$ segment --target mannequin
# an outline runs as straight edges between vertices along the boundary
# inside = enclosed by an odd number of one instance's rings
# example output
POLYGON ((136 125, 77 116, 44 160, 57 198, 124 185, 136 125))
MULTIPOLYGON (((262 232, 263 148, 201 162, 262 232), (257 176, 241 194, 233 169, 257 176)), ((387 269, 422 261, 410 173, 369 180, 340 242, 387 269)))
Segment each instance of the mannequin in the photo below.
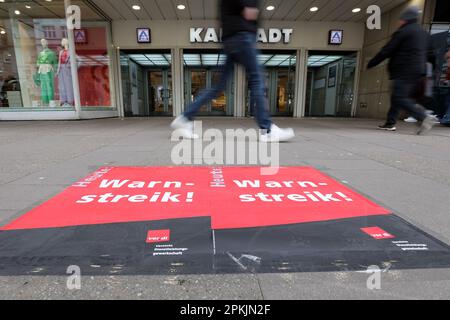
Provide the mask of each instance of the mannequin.
POLYGON ((74 105, 74 98, 72 76, 71 71, 71 67, 69 47, 69 41, 64 38, 61 44, 63 48, 59 54, 57 76, 58 74, 59 87, 61 104, 65 107, 72 106, 74 105))
POLYGON ((37 62, 38 68, 38 74, 40 82, 41 90, 41 99, 44 105, 49 105, 50 101, 53 101, 55 96, 55 67, 57 63, 57 60, 55 52, 48 48, 48 41, 42 38, 41 43, 43 50, 39 53, 37 62))

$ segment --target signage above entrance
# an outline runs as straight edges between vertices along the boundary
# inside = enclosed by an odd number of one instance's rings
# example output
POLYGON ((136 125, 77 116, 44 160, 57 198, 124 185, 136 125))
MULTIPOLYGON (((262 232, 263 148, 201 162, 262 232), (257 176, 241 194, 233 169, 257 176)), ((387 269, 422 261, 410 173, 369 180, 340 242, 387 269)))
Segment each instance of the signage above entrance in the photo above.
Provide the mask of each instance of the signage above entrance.
POLYGON ((342 45, 343 43, 343 30, 330 30, 329 35, 329 45, 342 45))
POLYGON ((137 42, 140 43, 151 43, 151 32, 149 28, 138 28, 137 31, 137 42))
MULTIPOLYGON (((293 32, 293 29, 285 29, 271 28, 267 30, 260 28, 257 34, 257 42, 264 43, 277 44, 282 42, 286 44, 290 44, 293 32)), ((222 34, 222 30, 214 28, 190 28, 190 43, 217 43, 221 42, 222 34)))

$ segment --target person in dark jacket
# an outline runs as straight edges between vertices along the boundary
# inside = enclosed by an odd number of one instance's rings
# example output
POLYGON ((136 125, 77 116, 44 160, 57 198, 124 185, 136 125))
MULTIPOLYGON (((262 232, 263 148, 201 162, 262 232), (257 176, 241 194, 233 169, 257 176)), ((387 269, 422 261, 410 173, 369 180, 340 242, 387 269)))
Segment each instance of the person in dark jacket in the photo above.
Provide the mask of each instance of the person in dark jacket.
MULTIPOLYGON (((446 113, 441 122, 442 124, 446 125, 450 125, 450 88, 447 94, 446 101, 445 101, 447 109, 446 113)), ((447 71, 446 80, 449 85, 450 83, 450 50, 449 50, 446 55, 447 65, 447 71)))
POLYGON ((401 26, 393 35, 390 41, 368 64, 369 69, 378 65, 387 59, 390 59, 389 66, 390 79, 392 80, 392 90, 391 105, 386 124, 378 128, 382 130, 396 131, 396 125, 399 114, 402 109, 407 111, 412 116, 419 121, 420 127, 417 134, 423 134, 431 130, 436 121, 427 114, 425 108, 418 104, 416 100, 423 91, 424 79, 426 75, 426 65, 428 60, 430 60, 428 55, 430 43, 429 35, 421 27, 418 23, 420 12, 419 8, 415 6, 411 6, 402 12, 400 19, 401 26))
POLYGON ((227 57, 225 65, 223 66, 221 79, 218 84, 212 88, 204 90, 199 96, 194 103, 187 107, 185 112, 174 120, 171 127, 179 132, 185 139, 198 139, 199 137, 194 134, 194 129, 193 120, 198 113, 202 106, 218 96, 225 89, 228 79, 233 75, 235 63, 239 64, 245 67, 249 80, 249 88, 251 92, 250 106, 255 107, 255 118, 262 133, 260 139, 263 142, 279 142, 291 140, 295 135, 293 129, 281 129, 272 123, 269 112, 268 102, 265 96, 265 84, 262 68, 258 61, 258 56, 259 52, 256 46, 257 34, 259 22, 259 0, 223 0, 219 2, 219 6, 222 28, 222 37, 224 48, 224 52, 227 57))

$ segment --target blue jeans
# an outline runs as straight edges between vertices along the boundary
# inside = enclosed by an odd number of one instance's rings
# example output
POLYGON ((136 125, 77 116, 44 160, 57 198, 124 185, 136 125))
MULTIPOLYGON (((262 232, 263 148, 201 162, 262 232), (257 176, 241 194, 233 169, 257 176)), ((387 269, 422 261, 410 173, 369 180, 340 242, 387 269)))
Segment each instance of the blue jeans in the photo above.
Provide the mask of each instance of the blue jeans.
POLYGON ((216 86, 204 90, 194 102, 194 103, 187 107, 184 116, 190 120, 193 120, 203 106, 218 96, 221 92, 225 90, 227 82, 234 73, 234 67, 235 63, 239 64, 245 67, 249 80, 249 88, 251 92, 250 103, 255 112, 255 118, 260 128, 261 129, 270 131, 272 123, 270 117, 268 103, 265 94, 265 82, 263 78, 262 68, 258 61, 258 56, 259 52, 256 47, 256 35, 249 32, 242 32, 224 40, 224 52, 226 56, 226 63, 222 68, 222 72, 220 80, 216 86))

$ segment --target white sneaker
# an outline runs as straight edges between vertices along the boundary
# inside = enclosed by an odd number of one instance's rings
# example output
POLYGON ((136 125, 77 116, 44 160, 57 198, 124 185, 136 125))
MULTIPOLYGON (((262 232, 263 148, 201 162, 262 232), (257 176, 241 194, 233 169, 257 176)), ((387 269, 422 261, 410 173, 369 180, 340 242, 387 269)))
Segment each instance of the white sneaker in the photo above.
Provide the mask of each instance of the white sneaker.
POLYGON ((277 126, 273 124, 272 123, 271 131, 270 133, 261 135, 260 137, 260 141, 264 143, 285 142, 290 140, 294 138, 295 136, 294 130, 291 128, 286 129, 282 129, 277 126))
POLYGON ((198 135, 194 133, 194 123, 182 115, 176 118, 171 124, 171 128, 179 133, 182 137, 186 139, 195 140, 199 139, 198 135))
POLYGON ((413 117, 410 117, 404 120, 406 123, 416 123, 419 121, 413 117))
POLYGON ((434 120, 435 124, 440 124, 440 120, 437 115, 434 115, 434 114, 429 117, 433 118, 431 119, 434 120))
POLYGON ((434 118, 430 116, 427 116, 426 120, 425 118, 424 120, 420 126, 417 132, 417 135, 423 135, 431 131, 436 124, 436 122, 434 118))

